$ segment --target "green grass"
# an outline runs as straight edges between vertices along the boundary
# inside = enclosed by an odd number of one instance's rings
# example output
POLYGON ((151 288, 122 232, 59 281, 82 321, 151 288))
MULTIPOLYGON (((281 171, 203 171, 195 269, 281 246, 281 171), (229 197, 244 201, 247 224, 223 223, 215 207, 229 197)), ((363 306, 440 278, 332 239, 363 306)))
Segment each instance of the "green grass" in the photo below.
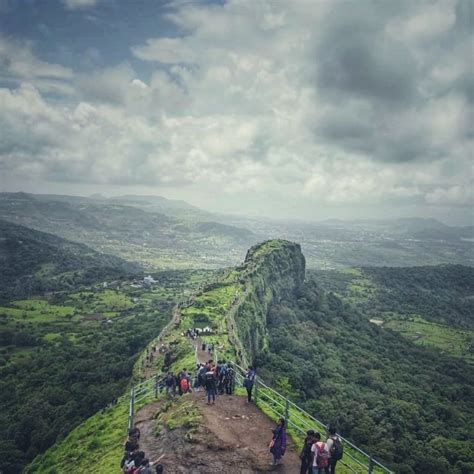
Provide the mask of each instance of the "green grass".
POLYGON ((464 359, 468 363, 474 364, 474 331, 466 329, 458 329, 427 321, 417 314, 410 317, 402 317, 392 316, 384 323, 383 327, 389 328, 398 332, 408 339, 412 340, 415 344, 435 347, 452 356, 464 359))
POLYGON ((188 401, 185 396, 175 400, 166 402, 161 408, 160 412, 157 413, 156 421, 155 434, 160 434, 165 427, 168 430, 174 430, 180 428, 191 430, 198 427, 201 422, 202 416, 198 409, 194 405, 193 401, 188 401))
POLYGON ((46 300, 32 299, 30 300, 24 300, 14 301, 11 303, 11 307, 0 307, 0 315, 15 320, 39 323, 45 323, 54 322, 59 320, 70 319, 75 313, 76 309, 71 306, 64 306, 50 305, 46 300))
POLYGON ((25 474, 33 473, 56 474, 64 473, 71 474, 81 474, 92 471, 103 474, 116 474, 120 470, 119 465, 123 452, 123 444, 126 432, 128 403, 128 398, 124 397, 119 400, 117 405, 99 412, 74 429, 65 439, 57 443, 44 454, 36 458, 25 470, 25 474))
POLYGON ((109 311, 123 311, 133 308, 135 305, 130 297, 122 292, 108 289, 101 291, 84 291, 77 293, 70 294, 69 299, 79 310, 85 313, 101 313, 109 311))

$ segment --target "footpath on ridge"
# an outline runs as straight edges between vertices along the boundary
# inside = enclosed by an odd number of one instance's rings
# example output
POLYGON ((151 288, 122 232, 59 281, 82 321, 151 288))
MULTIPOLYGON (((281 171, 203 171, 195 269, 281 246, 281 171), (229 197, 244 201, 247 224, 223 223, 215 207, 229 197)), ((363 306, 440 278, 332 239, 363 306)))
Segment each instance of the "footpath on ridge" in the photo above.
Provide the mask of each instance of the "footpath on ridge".
MULTIPOLYGON (((252 403, 248 404, 245 397, 233 395, 221 395, 217 397, 215 405, 207 406, 204 391, 174 397, 171 402, 161 401, 147 405, 137 412, 135 423, 141 430, 140 446, 151 460, 163 456, 160 462, 164 465, 166 473, 226 473, 245 474, 265 472, 275 472, 289 474, 298 473, 300 461, 295 447, 289 438, 287 451, 278 466, 271 466, 272 457, 268 447, 275 424, 252 403), (171 429, 167 426, 156 436, 157 414, 168 407, 169 413, 168 424, 178 423, 185 418, 183 425, 171 429)), ((201 363, 210 357, 198 345, 197 355, 201 363)))

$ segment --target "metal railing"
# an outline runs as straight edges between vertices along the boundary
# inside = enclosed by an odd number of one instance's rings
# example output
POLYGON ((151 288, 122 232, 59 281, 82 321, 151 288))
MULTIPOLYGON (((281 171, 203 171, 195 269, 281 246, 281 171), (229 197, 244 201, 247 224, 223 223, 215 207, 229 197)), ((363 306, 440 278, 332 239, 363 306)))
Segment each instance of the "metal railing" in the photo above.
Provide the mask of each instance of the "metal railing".
POLYGON ((130 391, 129 406, 128 422, 127 426, 129 431, 133 428, 134 424, 135 411, 138 404, 144 401, 151 396, 157 398, 158 394, 164 387, 164 378, 162 374, 158 374, 153 377, 142 382, 132 387, 130 391))
MULTIPOLYGON (((313 416, 290 400, 266 384, 257 376, 254 383, 254 391, 253 396, 255 404, 263 410, 285 419, 288 427, 305 436, 308 430, 324 431, 328 429, 327 425, 313 416)), ((350 463, 342 460, 338 461, 354 473, 366 473, 370 474, 380 472, 391 474, 391 470, 376 460, 369 454, 365 452, 343 437, 338 435, 343 442, 344 446, 344 457, 350 459, 350 463)), ((234 369, 236 386, 243 386, 246 371, 236 363, 230 361, 234 369)))

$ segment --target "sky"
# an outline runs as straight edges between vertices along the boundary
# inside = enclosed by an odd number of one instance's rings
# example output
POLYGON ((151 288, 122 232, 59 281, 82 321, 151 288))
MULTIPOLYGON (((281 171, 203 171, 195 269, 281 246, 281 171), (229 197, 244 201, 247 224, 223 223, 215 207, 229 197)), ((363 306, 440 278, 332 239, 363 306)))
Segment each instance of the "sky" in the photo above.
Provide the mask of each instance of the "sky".
POLYGON ((152 194, 181 199, 213 212, 314 220, 326 218, 435 217, 450 224, 473 224, 473 134, 474 71, 473 64, 473 1, 311 0, 148 1, 142 0, 0 0, 0 190, 86 195, 152 194))

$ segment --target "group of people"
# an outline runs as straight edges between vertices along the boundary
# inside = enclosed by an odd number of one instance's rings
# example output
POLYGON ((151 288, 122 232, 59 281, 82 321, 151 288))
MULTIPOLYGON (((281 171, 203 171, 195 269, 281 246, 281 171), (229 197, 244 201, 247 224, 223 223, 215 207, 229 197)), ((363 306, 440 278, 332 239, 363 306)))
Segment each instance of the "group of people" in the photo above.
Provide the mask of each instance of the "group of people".
MULTIPOLYGON (((323 441, 320 433, 310 430, 307 433, 300 456, 301 461, 300 474, 335 474, 336 463, 343 457, 343 448, 341 439, 337 436, 335 428, 331 427, 328 430, 328 436, 326 442, 323 441)), ((270 452, 273 456, 272 465, 276 465, 285 454, 287 442, 286 423, 284 418, 280 418, 276 427, 273 431, 273 437, 269 444, 270 452)))
POLYGON ((169 371, 164 379, 163 386, 169 399, 178 394, 181 395, 192 392, 193 388, 197 391, 205 390, 207 394, 208 404, 215 403, 216 395, 221 394, 232 395, 235 385, 235 373, 232 365, 220 360, 215 365, 211 359, 206 363, 197 364, 195 376, 193 380, 188 371, 185 369, 176 375, 169 371))
POLYGON ((199 336, 204 335, 208 335, 212 334, 212 330, 209 326, 204 328, 193 328, 187 329, 185 333, 182 333, 182 335, 187 337, 191 339, 192 340, 196 340, 199 336))
POLYGON ((198 392, 201 388, 205 389, 207 396, 207 405, 215 403, 216 396, 217 394, 224 395, 222 394, 232 395, 235 383, 235 373, 232 365, 220 360, 215 365, 211 359, 205 364, 201 363, 197 365, 195 387, 198 392))
POLYGON ((304 443, 302 451, 300 456, 301 460, 301 465, 300 474, 334 474, 337 462, 342 459, 343 451, 342 440, 337 436, 335 428, 329 426, 328 435, 326 442, 323 441, 320 433, 312 430, 308 431, 304 443))
POLYGON ((164 457, 160 456, 157 460, 150 462, 143 451, 141 451, 139 446, 140 432, 139 428, 135 427, 129 431, 127 439, 124 446, 124 455, 121 461, 120 466, 124 474, 164 474, 164 466, 158 462, 164 457))
POLYGON ((164 380, 164 387, 168 398, 172 398, 178 393, 180 396, 184 394, 192 391, 191 384, 191 378, 189 374, 185 368, 184 370, 175 375, 169 371, 166 376, 164 380))

